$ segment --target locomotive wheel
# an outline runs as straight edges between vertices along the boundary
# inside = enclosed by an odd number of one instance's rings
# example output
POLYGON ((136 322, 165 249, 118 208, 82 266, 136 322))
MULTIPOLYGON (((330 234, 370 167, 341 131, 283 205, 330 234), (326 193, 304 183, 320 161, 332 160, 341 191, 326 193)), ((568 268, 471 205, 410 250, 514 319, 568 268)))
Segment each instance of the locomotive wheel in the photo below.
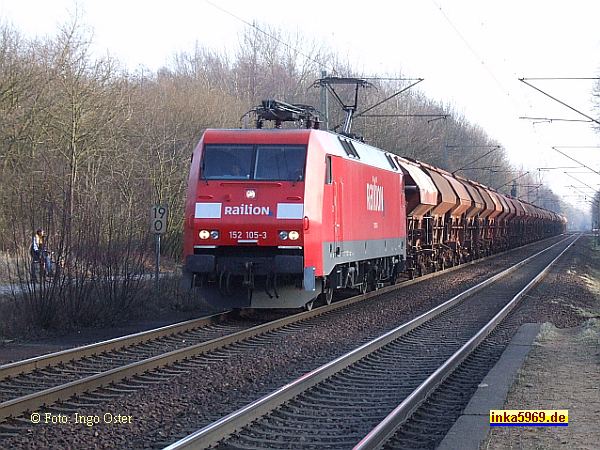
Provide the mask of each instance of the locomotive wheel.
POLYGON ((378 290, 378 286, 376 272, 372 271, 367 277, 368 283, 367 288, 369 292, 372 291, 378 290))
POLYGON ((307 311, 311 311, 313 309, 314 303, 314 299, 305 304, 304 309, 307 311))
POLYGON ((367 276, 364 276, 362 282, 359 287, 359 293, 362 295, 366 294, 368 291, 368 280, 367 276))
MULTIPOLYGON (((183 272, 183 273, 180 280, 180 288, 185 292, 191 290, 194 285, 194 275, 188 272, 183 272)), ((35 273, 36 272, 32 270, 32 282, 35 283, 37 282, 37 278, 35 273)))
POLYGON ((330 305, 332 302, 333 294, 333 290, 330 286, 329 288, 326 288, 322 294, 321 294, 326 305, 330 305))
POLYGON ((232 274, 228 271, 224 271, 220 273, 219 282, 219 291, 220 291, 222 295, 230 296, 232 295, 231 286, 231 284, 230 286, 232 274))
POLYGON ((204 275, 198 274, 194 274, 193 276, 192 287, 204 287, 206 279, 206 276, 204 275))

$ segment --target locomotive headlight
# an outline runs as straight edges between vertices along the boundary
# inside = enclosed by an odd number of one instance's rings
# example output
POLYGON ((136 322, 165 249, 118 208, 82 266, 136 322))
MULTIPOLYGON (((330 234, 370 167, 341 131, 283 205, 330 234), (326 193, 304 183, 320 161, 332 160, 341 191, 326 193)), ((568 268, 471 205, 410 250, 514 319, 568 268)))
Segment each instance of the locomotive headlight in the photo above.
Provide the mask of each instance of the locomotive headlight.
POLYGON ((201 230, 198 235, 200 239, 205 240, 209 238, 210 236, 210 232, 207 230, 201 230))
POLYGON ((280 231, 279 234, 279 238, 282 240, 287 240, 288 238, 288 232, 286 231, 280 231))
POLYGON ((219 239, 219 231, 217 230, 212 230, 211 229, 210 234, 211 239, 215 240, 219 239))
POLYGON ((296 231, 290 231, 288 234, 289 239, 292 240, 297 240, 299 237, 299 233, 296 231))

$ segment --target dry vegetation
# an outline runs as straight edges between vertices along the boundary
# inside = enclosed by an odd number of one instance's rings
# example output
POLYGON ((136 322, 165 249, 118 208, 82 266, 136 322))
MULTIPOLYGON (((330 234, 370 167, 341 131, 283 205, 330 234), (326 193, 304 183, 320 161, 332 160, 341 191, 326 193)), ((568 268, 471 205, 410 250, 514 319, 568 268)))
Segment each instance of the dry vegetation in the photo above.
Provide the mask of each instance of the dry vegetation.
MULTIPOLYGON (((106 323, 126 316, 148 300, 142 276, 153 266, 153 240, 148 231, 150 206, 159 202, 170 207, 169 231, 163 238, 163 258, 179 261, 184 197, 191 151, 206 127, 240 127, 240 117, 266 97, 319 106, 319 91, 310 87, 325 66, 333 76, 361 76, 329 50, 301 36, 291 36, 270 28, 268 35, 252 29, 241 37, 238 50, 232 57, 199 47, 193 52, 176 55, 173 64, 154 73, 143 71, 127 73, 111 58, 96 59, 90 52, 90 35, 75 21, 60 28, 54 37, 30 41, 8 26, 0 26, 0 194, 0 250, 3 254, 2 283, 21 283, 26 293, 12 300, 20 307, 11 309, 11 326, 56 328, 68 325, 106 323), (42 288, 30 284, 28 247, 32 232, 39 226, 47 229, 50 245, 64 265, 60 275, 42 288)), ((411 90, 378 107, 374 114, 448 114, 448 119, 434 121, 419 117, 369 118, 356 119, 355 128, 371 144, 453 170, 471 166, 460 173, 496 188, 516 176, 501 148, 469 166, 469 162, 489 151, 489 146, 499 144, 447 107, 411 90)), ((370 105, 393 94, 399 87, 398 83, 383 81, 366 91, 361 104, 370 105)), ((548 201, 540 206, 555 207, 558 199, 549 191, 539 195, 548 201)), ((332 122, 341 121, 332 109, 332 122)))

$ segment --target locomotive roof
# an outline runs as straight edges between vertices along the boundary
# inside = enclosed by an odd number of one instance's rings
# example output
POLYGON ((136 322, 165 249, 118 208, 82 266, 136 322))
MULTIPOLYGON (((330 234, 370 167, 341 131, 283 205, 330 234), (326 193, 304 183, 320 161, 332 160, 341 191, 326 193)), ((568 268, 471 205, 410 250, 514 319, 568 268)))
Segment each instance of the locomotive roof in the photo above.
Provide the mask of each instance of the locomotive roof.
POLYGON ((207 129, 204 134, 204 143, 233 143, 243 134, 257 144, 309 144, 312 139, 317 139, 323 143, 328 153, 350 160, 354 160, 384 170, 401 173, 400 167, 395 163, 391 161, 385 156, 394 154, 342 135, 330 131, 310 129, 207 129), (344 148, 343 141, 350 142, 357 156, 348 153, 344 148), (276 141, 273 136, 277 136, 276 141))

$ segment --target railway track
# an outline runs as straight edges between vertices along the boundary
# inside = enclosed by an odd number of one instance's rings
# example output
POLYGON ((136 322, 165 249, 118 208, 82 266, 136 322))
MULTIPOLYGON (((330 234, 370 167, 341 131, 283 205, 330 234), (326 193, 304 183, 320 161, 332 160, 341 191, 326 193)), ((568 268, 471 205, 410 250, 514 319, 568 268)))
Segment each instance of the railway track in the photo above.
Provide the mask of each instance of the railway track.
MULTIPOLYGON (((222 349, 226 347, 230 353, 236 351, 234 344, 245 341, 237 346, 265 345, 260 341, 251 342, 251 338, 271 332, 280 333, 293 333, 300 323, 308 327, 321 326, 334 311, 341 311, 365 299, 421 282, 433 277, 466 267, 462 265, 443 272, 434 273, 409 282, 348 299, 311 311, 254 326, 238 322, 228 322, 227 313, 199 320, 176 325, 41 357, 0 367, 0 437, 18 432, 18 422, 6 426, 6 419, 47 406, 56 411, 67 411, 83 404, 97 404, 113 396, 133 391, 146 385, 163 382, 170 377, 180 374, 184 369, 171 366, 177 362, 204 355, 199 364, 229 357, 222 349), (159 373, 149 372, 158 368, 164 368, 159 373), (72 396, 78 396, 77 403, 72 400, 72 396), (103 392, 93 392, 99 389, 103 392)), ((21 419, 22 424, 28 424, 26 419, 21 419)), ((196 364, 190 361, 178 364, 196 364)))
POLYGON ((552 264, 576 241, 577 237, 566 239, 473 287, 409 322, 312 371, 296 380, 174 443, 167 449, 204 448, 211 446, 230 449, 287 448, 378 448, 384 444, 441 382, 455 370, 510 312, 527 292, 540 281, 552 264))
POLYGON ((221 313, 105 341, 37 357, 0 366, 0 421, 9 417, 14 417, 26 411, 67 399, 74 395, 150 370, 153 360, 162 360, 165 355, 174 354, 184 354, 191 349, 210 348, 210 343, 252 327, 247 322, 236 321, 231 310, 221 313))

